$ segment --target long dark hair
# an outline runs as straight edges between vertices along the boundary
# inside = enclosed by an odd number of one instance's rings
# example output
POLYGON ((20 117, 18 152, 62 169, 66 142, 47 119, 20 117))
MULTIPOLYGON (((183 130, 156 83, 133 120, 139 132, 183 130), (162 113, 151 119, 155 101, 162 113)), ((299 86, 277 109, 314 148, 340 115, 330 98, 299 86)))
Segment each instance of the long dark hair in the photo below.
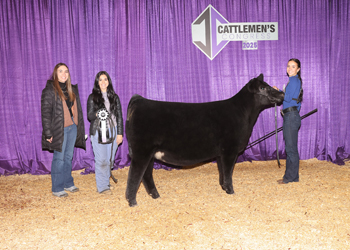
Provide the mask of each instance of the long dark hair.
POLYGON ((63 93, 63 92, 59 84, 57 73, 59 67, 63 66, 67 67, 68 71, 68 78, 65 83, 67 88, 68 95, 71 102, 73 102, 75 99, 75 95, 73 91, 72 92, 72 87, 71 82, 69 69, 67 65, 63 63, 58 63, 54 68, 52 76, 53 82, 53 86, 56 94, 57 92, 59 96, 60 96, 62 100, 66 100, 67 99, 63 93))
POLYGON ((110 104, 110 112, 114 114, 116 114, 117 106, 116 108, 117 100, 117 96, 113 88, 112 81, 109 75, 106 71, 101 71, 99 72, 98 72, 95 78, 93 90, 92 89, 93 99, 94 103, 97 104, 98 108, 102 108, 104 101, 101 90, 99 84, 99 79, 101 75, 106 75, 107 78, 109 83, 107 89, 107 96, 109 100, 110 104))
MULTIPOLYGON (((302 85, 303 81, 302 83, 301 72, 301 64, 299 59, 293 58, 288 61, 288 62, 292 61, 296 63, 297 63, 299 70, 297 73, 297 75, 301 83, 299 96, 298 97, 298 102, 301 102, 303 99, 303 90, 302 85)), ((289 77, 288 73, 287 74, 289 77)))

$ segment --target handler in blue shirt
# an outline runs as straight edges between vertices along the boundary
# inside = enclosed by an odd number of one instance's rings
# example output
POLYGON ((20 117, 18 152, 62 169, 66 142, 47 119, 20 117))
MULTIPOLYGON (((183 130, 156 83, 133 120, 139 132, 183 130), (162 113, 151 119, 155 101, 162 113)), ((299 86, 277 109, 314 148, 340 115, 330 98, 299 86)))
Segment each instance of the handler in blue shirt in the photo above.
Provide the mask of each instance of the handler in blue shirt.
MULTIPOLYGON (((285 142, 285 148, 287 157, 286 162, 286 168, 285 173, 283 179, 277 180, 278 184, 286 184, 290 182, 299 182, 299 164, 298 141, 298 132, 301 124, 301 120, 299 112, 301 107, 302 94, 303 94, 301 90, 302 86, 302 82, 300 68, 300 60, 293 58, 288 61, 287 68, 287 74, 289 77, 289 81, 285 89, 285 98, 284 96, 282 115, 283 113, 283 134, 285 142)), ((275 86, 273 87, 278 90, 280 90, 275 86)))

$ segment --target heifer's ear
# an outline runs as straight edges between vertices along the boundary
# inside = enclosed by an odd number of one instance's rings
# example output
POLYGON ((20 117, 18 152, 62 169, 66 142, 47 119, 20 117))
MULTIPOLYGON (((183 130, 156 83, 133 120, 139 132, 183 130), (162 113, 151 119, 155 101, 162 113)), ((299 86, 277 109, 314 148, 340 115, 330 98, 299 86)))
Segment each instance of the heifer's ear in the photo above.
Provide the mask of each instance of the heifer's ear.
POLYGON ((257 78, 258 80, 263 82, 263 74, 261 73, 257 78))

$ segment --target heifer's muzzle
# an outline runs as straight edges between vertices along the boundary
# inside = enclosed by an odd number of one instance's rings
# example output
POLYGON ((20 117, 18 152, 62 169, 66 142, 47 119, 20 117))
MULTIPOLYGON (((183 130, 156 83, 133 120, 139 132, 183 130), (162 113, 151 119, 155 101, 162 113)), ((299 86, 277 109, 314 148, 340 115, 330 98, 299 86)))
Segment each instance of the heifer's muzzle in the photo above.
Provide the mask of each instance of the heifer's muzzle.
POLYGON ((271 89, 270 91, 269 91, 267 96, 269 100, 273 103, 281 103, 284 99, 284 94, 285 96, 284 92, 281 92, 272 88, 271 89))
POLYGON ((281 92, 276 90, 272 88, 267 92, 261 93, 257 93, 257 94, 267 97, 270 102, 273 103, 281 103, 284 99, 284 92, 281 92))

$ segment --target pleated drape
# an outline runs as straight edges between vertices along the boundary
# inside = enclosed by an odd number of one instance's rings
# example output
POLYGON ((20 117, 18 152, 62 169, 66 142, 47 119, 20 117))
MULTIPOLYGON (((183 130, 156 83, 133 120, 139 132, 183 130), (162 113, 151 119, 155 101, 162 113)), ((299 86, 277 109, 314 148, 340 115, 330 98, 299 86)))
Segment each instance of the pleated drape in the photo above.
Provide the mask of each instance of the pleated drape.
MULTIPOLYGON (((41 125, 40 102, 41 92, 52 73, 54 66, 60 62, 66 63, 70 70, 72 83, 78 85, 83 108, 86 134, 90 125, 86 116, 86 100, 92 90, 95 74, 101 70, 106 70, 111 76, 114 89, 120 97, 125 121, 128 102, 134 93, 155 100, 185 102, 207 102, 229 98, 238 92, 250 79, 263 73, 267 83, 281 88, 287 83, 286 66, 289 58, 298 58, 301 62, 301 75, 303 80, 304 94, 301 115, 317 108, 318 112, 303 120, 299 134, 299 150, 301 159, 317 158, 321 160, 329 160, 340 164, 350 155, 350 121, 349 56, 349 31, 350 3, 346 0, 333 1, 321 0, 249 0, 245 1, 199 0, 151 0, 100 1, 88 0, 65 1, 61 0, 33 0, 29 1, 3 0, 0 4, 0 48, 1 52, 0 131, 0 176, 18 173, 45 174, 50 172, 52 154, 41 149, 41 125), (241 42, 231 42, 211 61, 192 43, 191 24, 209 4, 230 22, 279 22, 279 41, 259 41, 259 49, 255 51, 243 51, 241 42)), ((245 151, 238 160, 270 160, 276 158, 275 136, 245 151)), ((90 139, 87 140, 87 150, 75 149, 73 170, 84 169, 87 174, 94 170, 94 159, 90 139)), ((274 130, 274 108, 262 112, 254 128, 250 141, 255 140, 274 130)), ((126 137, 117 152, 115 166, 121 168, 130 164, 126 137)), ((279 154, 285 158, 283 135, 279 133, 279 154)), ((282 117, 278 116, 278 127, 282 126, 282 117)))

